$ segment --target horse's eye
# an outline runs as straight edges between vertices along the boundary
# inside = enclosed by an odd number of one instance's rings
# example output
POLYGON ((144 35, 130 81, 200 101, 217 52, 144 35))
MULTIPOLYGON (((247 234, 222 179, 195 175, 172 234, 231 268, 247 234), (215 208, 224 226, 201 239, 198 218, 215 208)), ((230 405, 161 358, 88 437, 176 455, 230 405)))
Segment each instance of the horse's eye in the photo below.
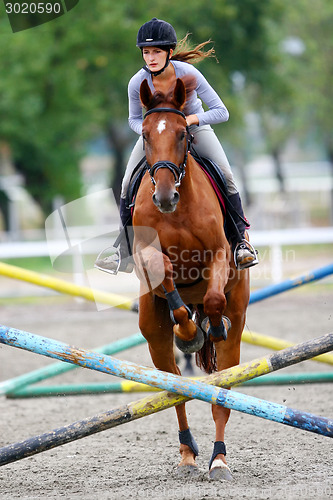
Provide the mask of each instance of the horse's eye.
POLYGON ((180 140, 183 141, 185 137, 185 132, 183 131, 180 135, 180 140))

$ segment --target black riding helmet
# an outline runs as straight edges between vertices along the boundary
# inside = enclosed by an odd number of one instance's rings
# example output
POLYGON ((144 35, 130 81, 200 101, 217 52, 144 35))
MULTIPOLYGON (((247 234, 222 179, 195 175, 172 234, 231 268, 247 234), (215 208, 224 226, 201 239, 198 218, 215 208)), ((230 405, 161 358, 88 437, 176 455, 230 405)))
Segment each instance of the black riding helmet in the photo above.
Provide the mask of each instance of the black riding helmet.
POLYGON ((136 46, 140 48, 142 53, 143 48, 149 46, 159 47, 167 52, 167 56, 165 66, 157 72, 152 72, 144 65, 145 70, 154 76, 157 76, 163 72, 169 63, 170 49, 175 49, 177 42, 177 36, 175 31, 171 24, 167 23, 167 22, 153 17, 151 20, 142 25, 138 32, 136 46))
POLYGON ((138 32, 137 39, 137 47, 142 48, 146 46, 170 46, 170 48, 174 48, 177 43, 177 36, 175 31, 172 25, 162 20, 156 18, 152 18, 151 20, 142 25, 138 32))

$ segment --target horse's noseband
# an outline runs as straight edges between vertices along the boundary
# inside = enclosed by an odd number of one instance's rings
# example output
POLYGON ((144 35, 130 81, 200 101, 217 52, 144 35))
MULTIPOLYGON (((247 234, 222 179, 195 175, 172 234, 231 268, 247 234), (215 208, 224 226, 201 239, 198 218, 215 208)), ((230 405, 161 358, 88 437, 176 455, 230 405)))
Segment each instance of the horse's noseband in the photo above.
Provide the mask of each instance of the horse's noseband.
POLYGON ((160 161, 156 162, 153 166, 149 167, 148 161, 147 163, 148 167, 148 171, 150 175, 152 183, 156 186, 156 182, 154 176, 154 175, 159 169, 164 168, 168 168, 173 174, 175 178, 175 187, 179 187, 181 183, 181 181, 185 174, 185 167, 186 165, 184 163, 179 167, 175 164, 172 162, 164 160, 165 161, 160 161))
MULTIPOLYGON (((189 128, 186 124, 187 138, 187 146, 182 164, 178 167, 175 163, 165 160, 159 161, 150 166, 147 160, 148 171, 150 175, 152 183, 156 186, 156 182, 154 176, 157 171, 162 168, 166 168, 170 170, 173 174, 175 178, 175 187, 179 187, 183 178, 185 175, 185 169, 187 161, 188 153, 190 149, 193 138, 189 130, 189 128)), ((181 111, 176 109, 170 108, 154 108, 146 112, 144 116, 144 119, 149 115, 153 113, 166 112, 177 114, 181 116, 186 120, 185 114, 181 111)))

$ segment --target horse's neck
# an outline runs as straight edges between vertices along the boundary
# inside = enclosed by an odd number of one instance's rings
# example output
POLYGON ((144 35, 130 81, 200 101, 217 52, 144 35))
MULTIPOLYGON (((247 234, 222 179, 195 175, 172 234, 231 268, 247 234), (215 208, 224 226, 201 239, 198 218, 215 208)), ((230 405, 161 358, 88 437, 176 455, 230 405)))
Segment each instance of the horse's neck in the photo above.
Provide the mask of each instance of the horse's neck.
POLYGON ((189 154, 187 163, 185 176, 181 184, 180 199, 184 198, 187 200, 186 204, 193 204, 194 206, 197 204, 206 206, 208 211, 211 210, 222 215, 219 200, 217 196, 215 196, 215 192, 210 179, 195 159, 189 154))
POLYGON ((174 75, 164 81, 158 81, 155 79, 153 79, 153 85, 156 92, 160 92, 164 94, 167 94, 170 90, 170 89, 175 87, 176 80, 176 76, 174 75))
POLYGON ((185 174, 184 178, 181 184, 183 192, 184 190, 189 196, 195 189, 195 181, 196 175, 198 171, 199 166, 192 156, 189 153, 185 170, 185 174))
POLYGON ((164 93, 162 94, 167 94, 172 89, 174 89, 176 82, 176 75, 175 70, 173 64, 169 64, 169 65, 164 72, 162 76, 161 75, 157 77, 152 76, 152 83, 155 90, 156 91, 164 93))

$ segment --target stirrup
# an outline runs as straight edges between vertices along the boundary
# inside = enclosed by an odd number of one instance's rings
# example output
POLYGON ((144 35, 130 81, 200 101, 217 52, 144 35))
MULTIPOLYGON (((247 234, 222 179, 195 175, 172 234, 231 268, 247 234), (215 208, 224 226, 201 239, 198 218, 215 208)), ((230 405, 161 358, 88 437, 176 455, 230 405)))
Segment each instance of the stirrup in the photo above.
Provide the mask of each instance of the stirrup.
POLYGON ((134 268, 134 264, 126 259, 122 259, 120 251, 116 248, 115 252, 113 247, 108 247, 100 252, 94 264, 94 267, 100 270, 108 273, 113 275, 117 275, 119 271, 122 272, 131 273, 134 268), (111 248, 113 252, 112 255, 102 258, 102 256, 107 250, 109 254, 111 248))
POLYGON ((250 242, 244 239, 240 242, 238 242, 235 248, 234 253, 234 260, 236 267, 238 270, 242 270, 251 267, 259 263, 257 253, 257 251, 250 242), (240 249, 245 248, 247 249, 249 253, 248 257, 246 257, 240 262, 237 261, 237 254, 240 249))

